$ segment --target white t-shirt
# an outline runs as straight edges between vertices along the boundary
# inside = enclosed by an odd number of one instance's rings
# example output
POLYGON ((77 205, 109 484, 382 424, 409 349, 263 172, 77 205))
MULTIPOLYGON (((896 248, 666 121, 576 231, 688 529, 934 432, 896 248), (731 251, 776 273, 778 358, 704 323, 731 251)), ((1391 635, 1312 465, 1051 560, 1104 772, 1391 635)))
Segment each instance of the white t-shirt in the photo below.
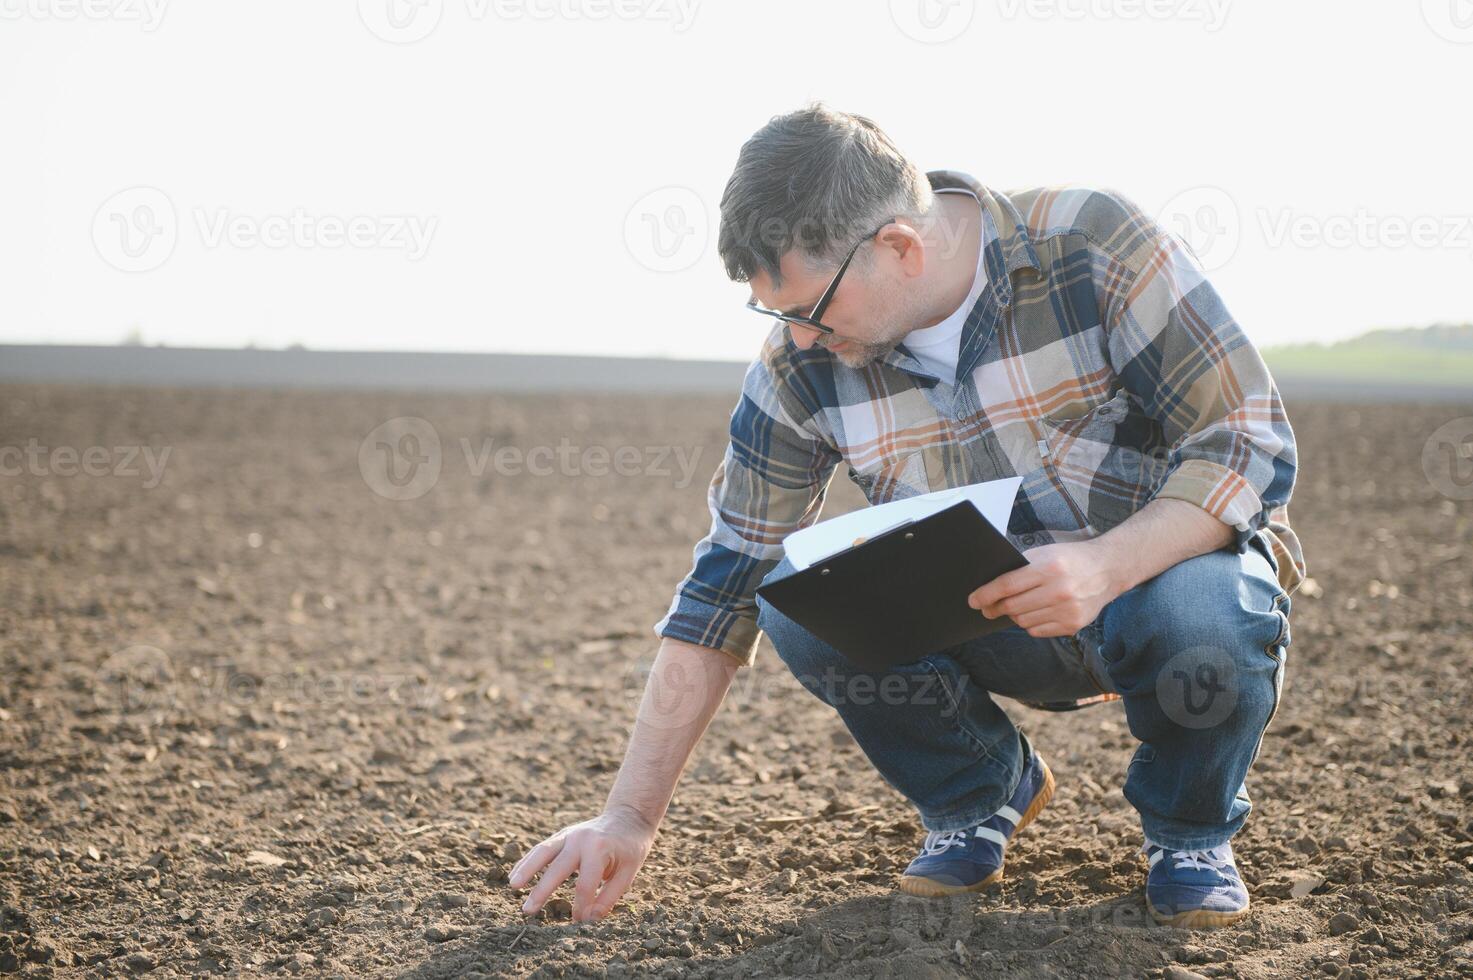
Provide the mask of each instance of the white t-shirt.
MULTIPOLYGON (((902 343, 916 358, 924 369, 936 375, 947 386, 953 383, 959 358, 960 338, 965 321, 987 283, 984 254, 979 244, 978 262, 971 288, 962 304, 944 320, 930 327, 913 330, 904 337, 902 343)), ((966 193, 976 199, 976 195, 964 188, 947 188, 935 193, 966 193)), ((978 233, 980 239, 981 231, 980 215, 978 233)))

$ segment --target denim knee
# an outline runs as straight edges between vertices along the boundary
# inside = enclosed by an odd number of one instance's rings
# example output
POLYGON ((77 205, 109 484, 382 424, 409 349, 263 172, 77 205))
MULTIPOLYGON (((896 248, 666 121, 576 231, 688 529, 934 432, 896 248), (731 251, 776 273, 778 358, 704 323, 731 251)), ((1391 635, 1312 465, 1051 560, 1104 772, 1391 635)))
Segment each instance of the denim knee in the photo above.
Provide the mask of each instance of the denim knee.
POLYGON ((1165 711, 1156 724, 1193 728, 1223 725, 1261 729, 1277 704, 1288 637, 1288 600, 1266 561, 1254 551, 1245 556, 1223 548, 1180 562, 1125 595, 1130 597, 1107 613, 1114 627, 1108 651, 1101 649, 1112 679, 1123 693, 1153 696, 1165 711))
POLYGON ((1273 647, 1287 643, 1288 600, 1269 567, 1256 552, 1249 552, 1258 569, 1233 552, 1223 549, 1199 555, 1174 565, 1132 590, 1129 621, 1120 624, 1128 635, 1127 650, 1143 652, 1151 647, 1172 651, 1200 645, 1219 647, 1237 658, 1237 651, 1273 656, 1273 647))

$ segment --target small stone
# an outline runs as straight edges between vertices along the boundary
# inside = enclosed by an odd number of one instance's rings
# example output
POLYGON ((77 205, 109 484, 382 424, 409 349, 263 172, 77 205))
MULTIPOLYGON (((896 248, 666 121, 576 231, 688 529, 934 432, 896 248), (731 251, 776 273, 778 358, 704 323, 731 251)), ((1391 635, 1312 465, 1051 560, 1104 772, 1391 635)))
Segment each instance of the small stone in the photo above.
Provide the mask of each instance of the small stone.
POLYGON ((305 917, 304 925, 307 929, 316 930, 335 924, 338 920, 338 913, 333 907, 320 907, 311 912, 305 917))
POLYGON ((1338 936, 1359 928, 1360 922, 1356 916, 1347 912, 1339 912, 1332 916, 1328 924, 1328 928, 1331 935, 1338 936))
POLYGON ((463 935, 463 930, 457 927, 446 925, 434 925, 427 928, 424 932, 424 938, 431 942, 440 943, 459 938, 463 935))
POLYGON ((261 850, 252 850, 245 856, 246 863, 270 867, 279 867, 288 863, 287 859, 278 856, 261 850))
POLYGON ((1300 899, 1306 897, 1323 884, 1325 879, 1320 875, 1309 872, 1298 871, 1290 874, 1288 894, 1291 899, 1300 899))
POLYGON ((1448 780, 1430 782, 1427 787, 1428 793, 1435 799, 1454 797, 1459 795, 1459 785, 1457 781, 1448 778, 1448 780))
POLYGON ((456 893, 442 893, 437 897, 442 908, 447 909, 460 908, 467 907, 470 902, 467 895, 456 893))
POLYGON ((1163 974, 1163 980, 1209 980, 1204 975, 1178 965, 1173 964, 1166 967, 1163 974))
POLYGON ((140 953, 134 953, 127 956, 125 960, 125 966, 134 973, 144 973, 152 971, 157 967, 154 959, 146 954, 140 953))
POLYGON ((299 951, 290 956, 281 967, 292 974, 298 974, 313 968, 316 964, 313 956, 303 951, 299 951))
POLYGON ((513 862, 519 861, 523 855, 523 851, 519 843, 513 840, 508 842, 502 847, 500 856, 504 861, 513 862))

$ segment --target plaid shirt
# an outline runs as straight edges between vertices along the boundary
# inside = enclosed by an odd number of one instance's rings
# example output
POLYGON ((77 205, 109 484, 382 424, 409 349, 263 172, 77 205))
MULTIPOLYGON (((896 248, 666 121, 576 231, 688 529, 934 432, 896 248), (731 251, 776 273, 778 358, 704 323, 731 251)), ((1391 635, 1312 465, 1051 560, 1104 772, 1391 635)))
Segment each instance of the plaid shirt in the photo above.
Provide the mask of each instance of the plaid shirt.
MULTIPOLYGON (((850 369, 817 345, 800 351, 777 322, 745 374, 741 396, 730 417, 730 442, 707 490, 712 524, 656 633, 724 651, 749 666, 761 635, 756 625, 755 588, 782 557, 785 536, 818 520, 832 475, 840 462, 872 504, 981 481, 1023 477, 1006 535, 1019 550, 1102 535, 1157 497, 1188 500, 1235 529, 1235 550, 1243 552, 1257 535, 1272 554, 1281 586, 1291 593, 1307 575, 1302 550, 1286 514, 1297 466, 1294 436, 1271 374, 1185 245, 1119 193, 1058 187, 1002 194, 955 170, 927 174, 933 188, 966 187, 982 202, 984 260, 989 282, 965 321, 955 379, 932 376, 901 344, 863 368, 850 369)), ((1076 707, 1094 698, 1050 707, 1076 707)))

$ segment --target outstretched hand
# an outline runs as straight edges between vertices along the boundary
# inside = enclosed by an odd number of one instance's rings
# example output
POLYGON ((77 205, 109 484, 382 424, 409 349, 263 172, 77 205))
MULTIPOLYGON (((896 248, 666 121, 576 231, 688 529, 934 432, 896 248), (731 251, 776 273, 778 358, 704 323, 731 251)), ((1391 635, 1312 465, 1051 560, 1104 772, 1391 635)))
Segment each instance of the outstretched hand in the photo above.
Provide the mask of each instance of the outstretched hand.
POLYGON ((564 828, 538 844, 516 864, 509 876, 512 887, 523 888, 540 872, 540 878, 522 906, 525 915, 535 915, 564 881, 576 873, 573 907, 573 921, 591 921, 601 918, 611 910, 629 886, 652 846, 655 829, 633 811, 607 810, 599 816, 564 828))

